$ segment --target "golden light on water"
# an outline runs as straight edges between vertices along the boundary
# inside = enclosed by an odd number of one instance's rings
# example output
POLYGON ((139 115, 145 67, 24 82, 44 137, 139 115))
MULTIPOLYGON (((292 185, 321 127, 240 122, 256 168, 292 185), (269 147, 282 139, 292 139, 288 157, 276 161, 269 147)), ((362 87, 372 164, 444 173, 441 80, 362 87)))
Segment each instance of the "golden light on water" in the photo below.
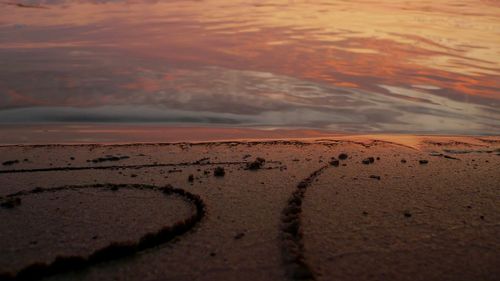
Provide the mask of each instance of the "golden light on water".
MULTIPOLYGON (((166 107, 173 106, 171 88, 178 92, 175 102, 191 109, 194 105, 189 103, 197 94, 188 92, 201 87, 208 91, 197 95, 216 95, 221 83, 225 85, 222 89, 241 95, 260 104, 248 96, 249 86, 242 82, 242 73, 246 73, 265 84, 273 81, 269 74, 345 89, 353 89, 398 97, 407 101, 425 100, 432 105, 433 95, 493 109, 475 117, 482 118, 490 114, 493 119, 499 114, 495 108, 500 97, 500 5, 495 1, 327 1, 232 1, 222 0, 200 1, 95 1, 67 1, 60 3, 47 0, 35 2, 46 9, 28 8, 6 5, 0 11, 0 51, 8 56, 9 52, 21 52, 29 58, 34 55, 57 60, 61 67, 76 73, 91 59, 96 69, 108 69, 100 79, 109 79, 113 89, 106 91, 93 88, 101 95, 74 97, 60 96, 47 98, 58 106, 80 106, 84 103, 95 106, 122 104, 126 101, 136 103, 166 101, 166 107), (205 67, 226 69, 225 76, 218 81, 205 81, 198 70, 205 67), (432 94, 425 98, 410 97, 405 91, 389 92, 385 86, 405 88, 432 94), (130 91, 131 96, 122 94, 123 90, 130 91)), ((265 97, 273 101, 292 102, 293 106, 325 106, 325 100, 293 97, 303 88, 297 81, 278 91, 251 93, 257 97, 265 97)), ((43 104, 44 97, 5 82, 3 87, 17 94, 17 102, 22 95, 27 102, 34 99, 43 104)), ((81 87, 83 79, 72 73, 65 80, 81 87)), ((344 100, 330 101, 332 106, 343 105, 344 100)), ((13 69, 33 66, 14 64, 13 69)), ((86 86, 98 87, 98 83, 86 86)), ((361 98, 355 102, 364 104, 361 98)))

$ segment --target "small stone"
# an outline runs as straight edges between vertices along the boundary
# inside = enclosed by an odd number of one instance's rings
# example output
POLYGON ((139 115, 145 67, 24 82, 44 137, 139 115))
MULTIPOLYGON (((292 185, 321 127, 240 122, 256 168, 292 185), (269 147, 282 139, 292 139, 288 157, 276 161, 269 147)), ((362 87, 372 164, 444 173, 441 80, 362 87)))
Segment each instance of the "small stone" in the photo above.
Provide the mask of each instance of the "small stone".
POLYGON ((331 165, 335 167, 338 167, 339 165, 339 160, 336 159, 332 159, 330 162, 331 165))
POLYGON ((370 159, 374 159, 371 157, 369 158, 363 159, 362 162, 363 164, 367 165, 371 163, 372 163, 374 162, 370 159))
POLYGON ((247 164, 247 169, 252 170, 256 170, 261 169, 264 164, 266 160, 263 158, 258 157, 255 161, 252 162, 247 164))
POLYGON ((188 177, 188 181, 191 182, 195 181, 194 180, 194 175, 192 174, 191 173, 188 177))
POLYGON ((346 153, 343 153, 339 154, 338 158, 341 160, 345 160, 349 157, 348 156, 346 153))
POLYGON ((401 163, 407 163, 407 160, 403 159, 401 159, 401 163))
POLYGON ((419 160, 419 163, 422 164, 428 164, 428 160, 419 160))
POLYGON ((379 180, 382 178, 380 176, 374 175, 370 175, 370 178, 379 180))
POLYGON ((408 218, 412 216, 413 215, 409 212, 411 211, 405 211, 404 214, 404 216, 408 218))
POLYGON ((245 233, 237 233, 239 234, 235 235, 234 239, 237 240, 238 240, 244 237, 245 235, 245 233))
POLYGON ((219 166, 220 167, 216 167, 214 171, 214 176, 219 177, 223 177, 225 175, 225 171, 224 168, 219 166))

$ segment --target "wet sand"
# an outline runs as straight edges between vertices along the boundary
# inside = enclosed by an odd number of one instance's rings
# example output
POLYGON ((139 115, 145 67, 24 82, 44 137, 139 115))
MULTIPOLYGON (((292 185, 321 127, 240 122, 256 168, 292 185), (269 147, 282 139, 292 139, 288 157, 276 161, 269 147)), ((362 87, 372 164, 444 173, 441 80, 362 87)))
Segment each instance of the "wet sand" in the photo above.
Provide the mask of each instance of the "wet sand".
POLYGON ((500 137, 485 137, 387 136, 340 136, 304 139, 259 140, 105 145, 24 145, 0 147, 0 280, 46 277, 47 280, 391 280, 498 280, 500 259, 500 137))

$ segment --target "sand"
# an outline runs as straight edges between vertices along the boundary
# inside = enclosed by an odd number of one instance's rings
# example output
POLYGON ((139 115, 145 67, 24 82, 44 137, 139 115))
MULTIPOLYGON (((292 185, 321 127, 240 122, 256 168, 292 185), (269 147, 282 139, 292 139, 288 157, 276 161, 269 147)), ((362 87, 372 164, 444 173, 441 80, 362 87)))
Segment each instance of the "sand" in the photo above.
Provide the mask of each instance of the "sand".
POLYGON ((98 145, 25 145, 0 147, 0 280, 27 278, 53 280, 408 280, 499 280, 500 269, 500 137, 420 136, 340 136, 310 139, 254 140, 235 140, 206 142, 98 145))

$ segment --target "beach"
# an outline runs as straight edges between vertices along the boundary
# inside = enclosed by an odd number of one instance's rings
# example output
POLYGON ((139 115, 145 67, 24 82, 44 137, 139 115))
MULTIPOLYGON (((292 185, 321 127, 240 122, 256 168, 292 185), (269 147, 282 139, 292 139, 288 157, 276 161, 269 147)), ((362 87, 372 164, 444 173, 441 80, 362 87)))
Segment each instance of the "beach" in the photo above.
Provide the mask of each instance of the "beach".
POLYGON ((500 1, 470 0, 411 1, 209 0, 196 1, 174 0, 0 0, 0 280, 99 280, 191 281, 196 280, 331 281, 500 281, 500 1))
POLYGON ((5 145, 0 147, 0 203, 0 280, 20 279, 75 280, 497 280, 499 275, 500 247, 500 136, 340 135, 317 138, 243 139, 162 143, 5 145))

